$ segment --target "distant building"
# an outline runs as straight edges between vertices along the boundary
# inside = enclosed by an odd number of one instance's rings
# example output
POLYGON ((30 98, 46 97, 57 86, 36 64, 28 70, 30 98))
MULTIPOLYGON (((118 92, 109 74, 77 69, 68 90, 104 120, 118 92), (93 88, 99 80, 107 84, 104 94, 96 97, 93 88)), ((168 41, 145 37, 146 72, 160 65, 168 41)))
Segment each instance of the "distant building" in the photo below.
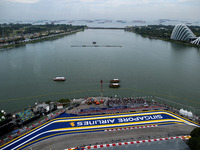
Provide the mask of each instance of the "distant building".
POLYGON ((55 105, 54 104, 54 103, 47 104, 43 102, 43 103, 36 104, 35 111, 38 111, 40 113, 48 113, 56 109, 55 105))
POLYGON ((57 103, 57 109, 63 109, 63 104, 59 103, 58 105, 57 103))

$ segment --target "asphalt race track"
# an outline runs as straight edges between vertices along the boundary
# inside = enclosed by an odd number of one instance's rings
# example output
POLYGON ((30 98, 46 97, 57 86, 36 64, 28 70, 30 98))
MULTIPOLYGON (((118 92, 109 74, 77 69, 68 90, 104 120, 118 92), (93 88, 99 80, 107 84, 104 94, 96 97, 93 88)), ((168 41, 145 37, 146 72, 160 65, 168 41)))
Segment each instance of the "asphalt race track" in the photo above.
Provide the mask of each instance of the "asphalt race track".
POLYGON ((75 134, 88 132, 103 131, 107 129, 119 127, 141 126, 154 124, 159 126, 163 125, 178 124, 183 124, 195 126, 200 127, 199 124, 196 123, 177 115, 168 111, 146 111, 148 112, 132 113, 110 114, 103 115, 83 116, 78 116, 70 117, 69 114, 64 113, 58 117, 51 120, 35 128, 16 138, 6 143, 0 147, 1 150, 6 150, 15 149, 19 150, 46 139, 51 138, 57 136, 69 134, 75 134))

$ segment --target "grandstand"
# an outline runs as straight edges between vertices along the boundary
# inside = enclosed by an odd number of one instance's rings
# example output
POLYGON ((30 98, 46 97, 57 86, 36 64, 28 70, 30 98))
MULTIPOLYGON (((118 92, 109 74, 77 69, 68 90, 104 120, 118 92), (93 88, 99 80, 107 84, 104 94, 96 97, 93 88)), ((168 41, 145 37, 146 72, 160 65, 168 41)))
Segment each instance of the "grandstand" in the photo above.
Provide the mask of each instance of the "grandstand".
POLYGON ((85 101, 85 106, 84 104, 79 107, 80 108, 73 109, 70 111, 69 112, 70 114, 77 115, 86 115, 105 114, 121 113, 134 112, 142 111, 159 110, 166 110, 169 108, 165 105, 156 103, 156 102, 148 100, 143 99, 145 98, 140 97, 134 98, 106 98, 105 102, 100 105, 98 105, 98 108, 93 102, 89 103, 87 102, 90 102, 90 99, 89 101, 85 101))
POLYGON ((23 111, 17 113, 16 116, 18 116, 22 121, 23 122, 27 121, 28 120, 33 118, 34 117, 35 117, 34 113, 32 112, 31 108, 27 108, 29 109, 26 109, 23 111))
POLYGON ((95 110, 81 111, 76 114, 78 115, 87 115, 102 114, 106 114, 121 113, 133 112, 142 111, 157 110, 162 110, 166 109, 166 108, 159 106, 148 106, 150 107, 145 107, 129 108, 120 108, 118 107, 110 109, 111 108, 104 108, 99 110, 95 110))

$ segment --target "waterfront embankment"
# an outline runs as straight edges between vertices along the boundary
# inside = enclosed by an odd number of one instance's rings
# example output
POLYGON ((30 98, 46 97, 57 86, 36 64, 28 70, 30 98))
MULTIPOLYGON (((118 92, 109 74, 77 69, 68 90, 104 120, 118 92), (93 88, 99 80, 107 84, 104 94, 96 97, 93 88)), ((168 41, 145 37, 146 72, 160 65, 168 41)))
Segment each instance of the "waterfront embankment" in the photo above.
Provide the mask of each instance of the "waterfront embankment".
POLYGON ((13 23, 8 24, 4 23, 5 24, 0 24, 0 48, 9 48, 11 47, 23 45, 27 43, 40 42, 40 41, 52 39, 61 37, 62 36, 74 33, 85 29, 87 27, 82 25, 80 26, 76 26, 69 24, 50 24, 46 23, 45 25, 41 25, 23 24, 11 24, 13 23))
MULTIPOLYGON (((174 28, 174 26, 170 25, 149 25, 147 26, 129 26, 124 29, 126 31, 133 32, 142 36, 143 37, 151 39, 167 41, 167 42, 171 42, 177 44, 181 44, 187 46, 200 48, 200 46, 199 45, 191 44, 191 43, 187 41, 183 41, 173 40, 171 39, 171 35, 174 28)), ((200 36, 200 27, 198 26, 192 27, 194 26, 190 26, 191 30, 195 33, 197 37, 200 36)))
POLYGON ((43 36, 36 38, 27 40, 23 40, 16 42, 18 43, 13 42, 0 45, 0 50, 3 49, 16 47, 24 45, 31 43, 35 43, 44 41, 49 40, 60 38, 64 36, 76 33, 85 30, 83 29, 78 29, 80 30, 75 30, 67 32, 66 32, 55 34, 44 36, 43 36))

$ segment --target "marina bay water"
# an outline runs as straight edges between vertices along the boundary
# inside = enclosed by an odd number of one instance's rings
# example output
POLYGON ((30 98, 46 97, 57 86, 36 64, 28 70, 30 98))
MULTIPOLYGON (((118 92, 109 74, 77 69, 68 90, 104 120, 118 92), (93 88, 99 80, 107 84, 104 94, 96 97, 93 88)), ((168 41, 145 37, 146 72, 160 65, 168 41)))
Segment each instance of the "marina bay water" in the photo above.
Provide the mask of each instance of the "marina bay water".
POLYGON ((103 80, 103 96, 112 96, 124 97, 154 95, 179 103, 190 106, 197 112, 200 107, 200 50, 197 48, 189 47, 159 40, 144 38, 139 35, 121 30, 96 30, 90 29, 75 34, 52 40, 31 44, 10 49, 0 50, 0 108, 5 110, 11 112, 25 108, 39 101, 56 100, 62 98, 67 98, 71 99, 76 98, 94 96, 100 96, 101 89, 100 80, 103 80), (109 80, 119 77, 121 86, 118 90, 109 88, 109 80), (109 45, 122 47, 70 47, 73 45, 92 45, 94 41, 100 46, 109 45), (52 81, 57 76, 64 76, 67 80, 63 82, 52 81))

